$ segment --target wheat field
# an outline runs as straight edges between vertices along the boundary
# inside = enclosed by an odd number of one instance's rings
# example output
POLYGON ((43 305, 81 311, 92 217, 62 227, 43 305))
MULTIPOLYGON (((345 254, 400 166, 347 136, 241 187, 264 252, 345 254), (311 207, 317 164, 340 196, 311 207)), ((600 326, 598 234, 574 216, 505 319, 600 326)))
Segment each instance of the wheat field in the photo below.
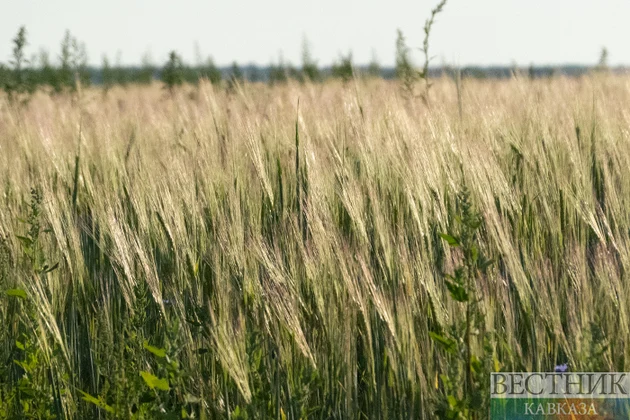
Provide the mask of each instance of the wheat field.
POLYGON ((428 104, 405 96, 395 81, 365 79, 274 86, 246 83, 229 90, 206 83, 183 87, 170 94, 159 86, 116 88, 106 93, 90 87, 73 96, 38 94, 24 107, 0 101, 0 418, 135 418, 416 419, 451 418, 474 385, 480 398, 459 415, 480 419, 487 408, 489 371, 547 371, 564 362, 573 369, 623 371, 630 369, 629 347, 630 189, 630 80, 628 76, 596 73, 579 78, 463 80, 460 97, 452 79, 436 79, 428 104), (487 271, 472 274, 471 309, 451 297, 445 280, 467 257, 456 247, 449 247, 446 233, 459 231, 462 191, 481 221, 474 243, 492 261, 487 271), (470 328, 461 336, 463 322, 470 328))

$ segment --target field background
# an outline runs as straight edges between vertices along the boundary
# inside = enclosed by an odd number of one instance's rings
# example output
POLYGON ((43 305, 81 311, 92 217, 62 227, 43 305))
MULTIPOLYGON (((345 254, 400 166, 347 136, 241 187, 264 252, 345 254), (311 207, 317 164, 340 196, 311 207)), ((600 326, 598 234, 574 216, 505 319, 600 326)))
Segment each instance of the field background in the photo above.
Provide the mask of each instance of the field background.
POLYGON ((158 86, 113 88, 106 94, 96 87, 54 96, 37 93, 25 107, 0 101, 0 373, 0 418, 289 418, 444 418, 464 399, 461 325, 466 318, 465 306, 451 299, 444 280, 464 259, 458 247, 450 247, 440 234, 458 231, 462 197, 466 196, 483 220, 476 237, 479 250, 493 260, 487 273, 474 275, 474 328, 470 331, 479 414, 487 407, 490 371, 552 371, 557 364, 568 363, 571 370, 629 371, 630 176, 630 78, 599 73, 576 78, 463 80, 460 99, 454 82, 446 77, 435 81, 428 104, 406 97, 396 82, 371 79, 273 86, 246 82, 228 90, 206 83, 167 91, 158 86))

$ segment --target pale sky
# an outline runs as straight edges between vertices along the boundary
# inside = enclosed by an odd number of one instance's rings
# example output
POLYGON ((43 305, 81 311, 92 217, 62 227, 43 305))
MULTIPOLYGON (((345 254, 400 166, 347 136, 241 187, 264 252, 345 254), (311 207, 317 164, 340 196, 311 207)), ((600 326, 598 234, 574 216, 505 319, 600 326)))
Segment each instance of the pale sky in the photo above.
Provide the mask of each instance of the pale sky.
MULTIPOLYGON (((189 0, 169 1, 111 0, 107 1, 75 0, 4 0, 0 12, 0 62, 8 62, 11 52, 11 41, 21 24, 27 27, 29 43, 28 56, 46 47, 55 58, 66 29, 86 44, 90 63, 100 65, 104 53, 113 62, 119 50, 124 64, 139 64, 143 55, 149 50, 156 64, 164 63, 169 51, 175 49, 190 63, 195 63, 195 42, 204 57, 210 54, 218 65, 227 65, 235 60, 240 64, 254 63, 264 65, 277 60, 281 52, 285 61, 300 65, 302 40, 306 35, 319 65, 329 65, 342 53, 352 51, 355 64, 367 64, 374 53, 382 66, 393 66, 397 27, 403 31, 410 47, 420 47, 423 39, 422 26, 436 0, 392 0, 380 2, 369 0, 333 0, 303 1, 287 0, 229 1, 189 0)), ((608 47, 610 64, 630 64, 630 0, 449 0, 442 14, 438 16, 431 39, 431 53, 437 57, 433 64, 479 65, 544 64, 596 64, 602 46, 608 47)))

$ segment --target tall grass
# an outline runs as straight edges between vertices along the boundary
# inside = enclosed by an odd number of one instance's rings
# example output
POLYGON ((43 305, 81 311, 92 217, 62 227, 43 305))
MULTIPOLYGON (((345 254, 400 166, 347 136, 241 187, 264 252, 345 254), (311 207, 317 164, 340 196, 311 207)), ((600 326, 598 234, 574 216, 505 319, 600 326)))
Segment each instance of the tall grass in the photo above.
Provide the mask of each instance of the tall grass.
POLYGON ((467 331, 470 353, 482 354, 496 370, 547 370, 564 361, 573 369, 628 371, 630 227, 630 115, 630 79, 600 73, 579 79, 462 81, 460 103, 454 83, 445 79, 433 84, 431 109, 401 99, 396 84, 380 80, 279 86, 240 84, 228 92, 206 83, 191 97, 183 88, 168 96, 158 87, 113 88, 106 98, 95 90, 83 89, 80 107, 69 98, 36 95, 27 108, 12 108, 4 101, 0 110, 0 357, 0 418, 183 418, 435 418, 447 392, 463 393, 463 382, 445 385, 456 359, 430 336, 466 319, 466 308, 449 298, 444 276, 462 263, 462 256, 439 235, 455 228, 459 194, 464 184, 483 222, 475 237, 484 253, 495 262, 475 286, 484 329, 467 331), (496 337, 488 346, 481 334, 496 337))

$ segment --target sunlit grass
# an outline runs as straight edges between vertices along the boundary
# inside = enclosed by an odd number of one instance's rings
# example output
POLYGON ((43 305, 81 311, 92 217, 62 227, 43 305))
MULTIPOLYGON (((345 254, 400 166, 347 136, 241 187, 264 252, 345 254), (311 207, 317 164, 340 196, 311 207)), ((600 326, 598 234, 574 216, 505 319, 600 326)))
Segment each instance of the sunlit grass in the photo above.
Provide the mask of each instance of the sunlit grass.
POLYGON ((150 418, 183 412, 209 418, 432 418, 445 392, 440 378, 453 361, 428 335, 463 320, 463 310, 448 297, 443 275, 458 265, 462 257, 439 237, 454 228, 457 196, 464 181, 483 220, 478 242, 495 263, 478 285, 486 333, 495 336, 490 352, 475 338, 476 350, 503 371, 544 371, 567 361, 573 370, 628 370, 630 229, 630 78, 601 74, 578 79, 463 81, 461 118, 454 81, 442 79, 432 87, 431 108, 403 99, 396 83, 374 80, 269 87, 250 83, 227 92, 209 84, 182 88, 171 95, 157 87, 114 88, 105 96, 97 89, 85 89, 80 98, 36 96, 26 108, 12 108, 0 102, 0 234, 4 239, 0 254, 0 356, 0 417, 25 416, 25 410, 59 418, 150 418), (31 251, 25 249, 32 199, 31 188, 41 194, 39 238, 31 251), (12 361, 36 358, 31 373, 12 361))

